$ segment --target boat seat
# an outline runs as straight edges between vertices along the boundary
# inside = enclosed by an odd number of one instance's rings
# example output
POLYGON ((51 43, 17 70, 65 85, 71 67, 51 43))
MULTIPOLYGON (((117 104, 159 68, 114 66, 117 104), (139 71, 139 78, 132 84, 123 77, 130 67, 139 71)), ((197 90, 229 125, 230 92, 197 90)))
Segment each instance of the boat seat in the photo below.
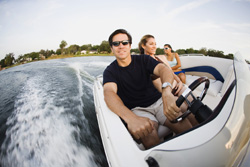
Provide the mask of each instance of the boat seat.
MULTIPOLYGON (((223 83, 221 81, 212 79, 209 79, 210 83, 209 88, 207 92, 207 94, 208 94, 212 96, 216 96, 220 91, 223 85, 223 83)), ((199 76, 187 75, 186 76, 186 84, 189 85, 194 81, 199 78, 200 78, 199 76)), ((203 83, 197 87, 196 90, 198 90, 200 92, 203 90, 205 83, 203 83)))
POLYGON ((231 84, 235 79, 235 77, 233 65, 232 65, 228 68, 228 72, 223 84, 223 85, 220 91, 221 96, 223 96, 231 84))
MULTIPOLYGON (((230 65, 228 68, 227 73, 223 76, 224 78, 224 82, 219 81, 214 79, 209 78, 210 82, 210 85, 206 95, 204 99, 203 98, 203 103, 207 105, 213 110, 217 105, 218 104, 228 88, 235 78, 233 65, 230 65)), ((186 84, 189 85, 195 80, 199 78, 199 76, 187 75, 186 76, 186 84)), ((199 96, 204 87, 204 83, 203 83, 197 87, 194 91, 194 93, 199 96)))
MULTIPOLYGON (((210 84, 207 94, 203 100, 203 103, 207 105, 213 110, 215 110, 214 109, 220 101, 223 96, 227 90, 228 88, 234 80, 235 78, 233 65, 231 65, 230 67, 229 65, 228 71, 225 78, 224 79, 224 83, 223 83, 220 81, 213 79, 208 79, 210 80, 210 84)), ((163 138, 173 132, 167 127, 160 125, 159 124, 158 134, 160 138, 163 138)), ((199 78, 201 78, 199 76, 187 75, 186 76, 186 85, 189 85, 194 81, 199 78)), ((203 83, 197 87, 194 92, 197 95, 199 95, 203 89, 204 87, 204 83, 203 83)))

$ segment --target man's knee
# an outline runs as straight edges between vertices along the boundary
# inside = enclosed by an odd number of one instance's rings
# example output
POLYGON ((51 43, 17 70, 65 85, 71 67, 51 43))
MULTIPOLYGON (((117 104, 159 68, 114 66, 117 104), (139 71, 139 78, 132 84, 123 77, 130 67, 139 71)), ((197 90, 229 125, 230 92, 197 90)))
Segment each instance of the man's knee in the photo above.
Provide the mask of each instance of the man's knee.
POLYGON ((154 121, 153 120, 154 129, 149 135, 143 138, 141 138, 141 140, 143 144, 146 149, 150 148, 160 143, 160 140, 158 134, 158 123, 154 121))

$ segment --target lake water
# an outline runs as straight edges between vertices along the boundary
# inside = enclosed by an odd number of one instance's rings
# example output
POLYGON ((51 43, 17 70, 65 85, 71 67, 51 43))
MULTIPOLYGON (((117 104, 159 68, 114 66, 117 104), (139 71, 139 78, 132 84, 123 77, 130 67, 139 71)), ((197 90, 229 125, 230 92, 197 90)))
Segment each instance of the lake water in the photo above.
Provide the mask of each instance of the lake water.
POLYGON ((84 57, 61 59, 50 60, 34 62, 14 67, 6 70, 0 71, 0 166, 5 167, 89 167, 96 167, 108 166, 100 136, 94 106, 92 88, 95 77, 103 73, 103 71, 110 62, 114 60, 114 57, 108 56, 94 56, 92 57, 84 57))

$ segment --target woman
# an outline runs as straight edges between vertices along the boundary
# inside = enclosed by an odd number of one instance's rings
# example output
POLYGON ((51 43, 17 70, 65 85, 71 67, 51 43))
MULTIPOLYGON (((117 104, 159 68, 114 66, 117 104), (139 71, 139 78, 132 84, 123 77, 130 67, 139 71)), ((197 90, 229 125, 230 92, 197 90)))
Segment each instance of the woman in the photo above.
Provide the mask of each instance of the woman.
MULTIPOLYGON (((150 35, 144 35, 139 43, 139 46, 140 54, 145 54, 149 55, 153 58, 163 63, 170 68, 171 68, 165 56, 163 55, 155 55, 156 51, 156 44, 154 36, 150 35)), ((183 86, 182 82, 181 82, 180 78, 173 73, 174 77, 173 90, 175 93, 175 95, 179 95, 177 94, 182 90, 183 86)), ((158 91, 161 92, 161 87, 162 85, 159 79, 154 79, 153 82, 158 91)))
POLYGON ((176 75, 178 75, 178 76, 185 85, 186 81, 186 77, 184 71, 183 71, 180 69, 181 65, 181 63, 178 53, 175 53, 172 48, 170 44, 165 44, 164 47, 164 51, 169 64, 176 75))
MULTIPOLYGON (((155 55, 156 51, 156 44, 154 36, 150 35, 144 35, 138 45, 140 52, 140 54, 145 54, 149 55, 153 58, 163 63, 170 68, 171 68, 165 56, 166 55, 155 55)), ((178 76, 173 73, 174 77, 174 81, 173 86, 174 95, 178 96, 182 94, 186 88, 184 87, 182 82, 178 76)), ((157 90, 161 92, 162 88, 162 84, 160 79, 159 78, 157 79, 151 79, 154 81, 152 81, 153 83, 157 89, 157 90)), ((192 115, 191 113, 188 118, 188 119, 193 126, 198 124, 198 123, 194 117, 193 113, 192 115)), ((186 104, 181 106, 181 111, 184 112, 187 110, 187 105, 186 104)), ((188 97, 189 101, 192 101, 192 97, 188 97)), ((176 98, 177 100, 177 97, 176 98)))

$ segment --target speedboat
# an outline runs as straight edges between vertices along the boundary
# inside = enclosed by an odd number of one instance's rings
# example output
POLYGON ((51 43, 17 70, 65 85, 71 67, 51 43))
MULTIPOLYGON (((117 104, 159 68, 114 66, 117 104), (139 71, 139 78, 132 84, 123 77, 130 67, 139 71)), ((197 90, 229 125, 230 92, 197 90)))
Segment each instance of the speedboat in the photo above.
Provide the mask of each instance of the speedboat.
MULTIPOLYGON (((196 98, 200 106, 192 107, 197 103, 190 102, 188 111, 193 113, 200 120, 198 125, 187 131, 177 135, 173 133, 166 127, 159 127, 159 135, 165 140, 160 144, 149 149, 145 149, 142 144, 135 141, 126 128, 120 118, 107 107, 104 100, 102 80, 102 76, 98 76, 94 82, 93 90, 95 107, 100 132, 105 152, 109 166, 116 167, 161 167, 165 166, 169 167, 178 166, 204 167, 227 166, 249 166, 250 162, 250 144, 249 140, 250 136, 250 73, 248 65, 239 53, 235 53, 234 60, 205 56, 180 56, 182 67, 186 74, 188 89, 177 99, 185 102, 187 94, 198 95, 196 98)), ((180 121, 186 117, 180 117, 174 121, 180 121)))

